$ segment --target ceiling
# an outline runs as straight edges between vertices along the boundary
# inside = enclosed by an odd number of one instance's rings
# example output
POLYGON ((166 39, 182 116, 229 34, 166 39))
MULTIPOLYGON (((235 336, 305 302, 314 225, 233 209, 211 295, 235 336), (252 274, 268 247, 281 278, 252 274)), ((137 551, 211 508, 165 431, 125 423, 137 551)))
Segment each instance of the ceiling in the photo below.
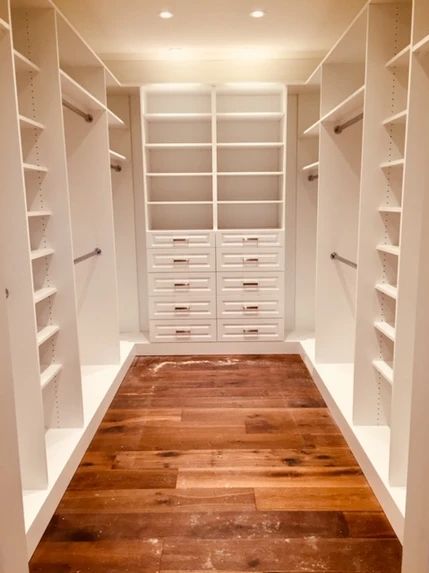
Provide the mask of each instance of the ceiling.
POLYGON ((298 58, 320 59, 329 50, 364 4, 364 0, 82 0, 53 0, 96 52, 105 60, 170 60, 195 61, 291 59, 298 58), (266 16, 260 19, 249 18, 249 12, 255 9, 265 10, 266 16), (173 19, 162 20, 158 13, 166 8, 174 13, 173 19))

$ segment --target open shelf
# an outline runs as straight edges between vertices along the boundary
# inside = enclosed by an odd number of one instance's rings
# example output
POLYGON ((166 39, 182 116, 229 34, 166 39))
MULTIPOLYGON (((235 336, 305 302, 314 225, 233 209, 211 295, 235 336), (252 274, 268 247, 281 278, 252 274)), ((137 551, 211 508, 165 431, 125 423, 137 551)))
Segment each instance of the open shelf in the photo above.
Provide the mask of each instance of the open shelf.
POLYGON ((405 47, 389 60, 386 64, 386 68, 389 69, 401 67, 408 67, 410 59, 410 52, 412 46, 408 45, 405 47))
POLYGON ((377 283, 375 286, 376 290, 381 293, 386 295, 395 300, 397 299, 397 287, 391 285, 387 283, 377 283))
POLYGON ((221 149, 273 149, 285 147, 282 142, 236 142, 234 143, 217 143, 217 147, 221 149))
POLYGON ((306 165, 302 167, 302 171, 305 172, 311 171, 318 170, 319 166, 319 161, 317 161, 306 165))
POLYGON ((211 143, 149 143, 145 145, 146 149, 209 149, 213 146, 211 143))
POLYGON ((147 204, 150 205, 210 205, 214 202, 210 201, 190 201, 184 200, 186 201, 148 201, 147 204))
POLYGON ((33 261, 46 257, 51 256, 55 253, 54 249, 50 248, 40 248, 42 249, 37 249, 30 252, 30 257, 32 261, 33 261))
POLYGON ((384 169, 397 168, 402 168, 404 165, 404 158, 400 158, 395 160, 382 162, 380 165, 380 168, 386 170, 384 169))
POLYGON ((109 127, 112 128, 125 128, 126 126, 124 121, 112 111, 109 109, 107 109, 108 123, 109 127))
POLYGON ((148 113, 144 115, 144 119, 149 122, 164 121, 199 121, 203 120, 207 121, 211 121, 212 116, 211 113, 148 113))
POLYGON ((283 175, 283 171, 274 171, 268 172, 270 171, 266 172, 218 172, 218 176, 232 176, 236 177, 247 176, 279 176, 283 175))
POLYGON ((23 165, 24 171, 28 172, 32 172, 47 173, 49 168, 30 163, 23 163, 23 165))
POLYGON ((321 123, 326 122, 343 121, 349 118, 352 114, 360 112, 363 110, 365 87, 363 84, 349 96, 322 117, 320 121, 321 123))
POLYGON ((45 127, 43 124, 23 115, 19 115, 19 120, 21 129, 36 129, 41 131, 45 129, 45 127))
POLYGON ((10 31, 10 25, 4 19, 0 17, 0 34, 3 34, 9 31, 10 31))
POLYGON ((56 294, 58 290, 54 287, 46 287, 44 288, 38 289, 34 294, 34 303, 37 304, 56 294))
POLYGON ((374 321, 374 326, 379 332, 385 336, 390 340, 393 342, 395 341, 395 328, 388 323, 384 321, 376 321, 375 323, 374 321))
POLYGON ((395 256, 399 256, 400 252, 400 250, 399 246, 380 244, 376 246, 377 251, 395 256))
POLYGON ((224 121, 249 120, 279 120, 284 117, 284 113, 280 112, 247 112, 243 113, 237 112, 227 112, 225 113, 218 113, 216 116, 217 120, 224 121))
POLYGON ((402 207, 400 206, 382 206, 380 207, 379 208, 379 212, 382 213, 397 214, 401 214, 402 212, 402 207))
POLYGON ((45 343, 59 332, 59 327, 56 325, 47 325, 37 332, 37 342, 38 346, 40 346, 45 343))
POLYGON ((109 150, 110 159, 122 162, 128 161, 127 160, 126 156, 112 150, 109 150))
POLYGON ((27 216, 30 220, 31 219, 42 217, 50 217, 52 214, 52 212, 47 210, 32 210, 27 212, 27 216))
POLYGON ((389 117, 383 121, 383 125, 388 126, 392 125, 405 124, 407 119, 407 114, 408 114, 407 110, 404 110, 400 112, 393 115, 389 117))
POLYGON ((146 174, 149 177, 199 177, 203 176, 206 177, 210 177, 212 176, 212 172, 192 172, 186 173, 188 172, 174 173, 154 173, 150 172, 146 174))
POLYGON ((383 360, 373 360, 373 362, 372 363, 375 369, 385 380, 387 382, 391 385, 393 385, 393 369, 388 363, 383 360))
POLYGON ((14 49, 14 53, 15 67, 16 71, 20 73, 25 72, 33 72, 38 73, 40 70, 39 66, 34 63, 28 58, 21 53, 14 49))
POLYGON ((100 101, 64 71, 60 69, 61 90, 62 90, 62 97, 71 103, 79 105, 88 110, 93 111, 104 111, 106 108, 100 101))
POLYGON ((415 44, 413 48, 413 52, 416 53, 421 54, 425 54, 429 52, 429 34, 428 34, 415 44))
POLYGON ((301 137, 304 138, 318 137, 320 132, 320 119, 310 126, 302 133, 301 137))
POLYGON ((51 364, 44 369, 41 374, 41 386, 42 390, 48 387, 51 382, 56 378, 63 368, 62 364, 51 364))

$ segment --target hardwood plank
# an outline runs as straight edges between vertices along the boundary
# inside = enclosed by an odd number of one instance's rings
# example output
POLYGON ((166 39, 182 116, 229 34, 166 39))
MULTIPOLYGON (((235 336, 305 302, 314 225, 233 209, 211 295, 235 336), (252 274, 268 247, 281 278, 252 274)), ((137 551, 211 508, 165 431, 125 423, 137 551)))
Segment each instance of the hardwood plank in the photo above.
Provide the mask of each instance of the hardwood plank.
POLYGON ((93 471, 93 468, 86 467, 78 470, 69 485, 69 490, 114 490, 123 489, 127 490, 138 489, 156 489, 175 488, 178 474, 177 470, 167 469, 152 469, 126 470, 116 469, 112 472, 111 469, 93 471))
POLYGON ((347 512, 343 514, 346 521, 350 537, 363 538, 396 538, 396 536, 384 513, 380 512, 347 512))
POLYGON ((266 511, 269 510, 307 510, 312 511, 316 510, 323 511, 379 511, 380 507, 377 500, 371 490, 368 486, 339 488, 335 487, 290 487, 282 489, 278 488, 273 488, 259 489, 255 490, 256 505, 258 510, 266 511))

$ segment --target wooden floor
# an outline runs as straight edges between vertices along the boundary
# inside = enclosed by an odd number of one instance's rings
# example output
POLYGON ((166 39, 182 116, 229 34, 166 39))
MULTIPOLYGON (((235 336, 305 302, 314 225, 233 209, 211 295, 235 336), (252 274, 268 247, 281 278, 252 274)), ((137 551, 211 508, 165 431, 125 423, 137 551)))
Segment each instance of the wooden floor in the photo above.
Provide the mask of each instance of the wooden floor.
POLYGON ((234 356, 230 357, 187 357, 137 358, 124 381, 31 561, 31 573, 166 573, 210 571, 284 573, 318 572, 329 573, 400 573, 401 547, 299 356, 234 356))

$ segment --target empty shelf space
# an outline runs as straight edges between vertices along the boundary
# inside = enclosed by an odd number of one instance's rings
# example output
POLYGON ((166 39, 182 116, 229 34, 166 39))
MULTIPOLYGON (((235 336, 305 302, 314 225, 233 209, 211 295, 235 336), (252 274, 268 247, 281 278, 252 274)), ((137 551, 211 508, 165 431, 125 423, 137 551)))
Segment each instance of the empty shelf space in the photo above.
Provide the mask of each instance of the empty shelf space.
POLYGON ((149 113, 144 115, 144 119, 149 122, 162 121, 198 121, 202 120, 211 121, 212 117, 211 113, 149 113))
POLYGON ((386 161, 380 164, 380 168, 382 169, 397 168, 402 168, 404 165, 404 158, 394 160, 390 161, 386 161))
POLYGON ((281 148, 285 145, 281 142, 238 142, 236 143, 218 143, 217 146, 218 148, 227 149, 231 148, 234 149, 244 149, 249 148, 260 149, 281 148))
POLYGON ((376 321, 375 323, 374 321, 374 325, 375 329, 385 336, 390 340, 394 342, 395 340, 395 328, 388 323, 384 321, 376 321))
POLYGON ((302 167, 302 171, 304 172, 318 170, 319 165, 319 161, 317 161, 306 165, 302 167))
POLYGON ((147 173, 148 178, 149 177, 191 177, 212 176, 212 172, 186 172, 182 173, 147 173))
POLYGON ((35 218, 44 217, 48 217, 52 215, 52 212, 47 210, 33 210, 27 212, 27 217, 31 219, 35 218))
POLYGON ((219 203, 217 204, 241 204, 245 205, 264 204, 281 204, 284 202, 281 200, 222 200, 217 202, 219 203))
POLYGON ((107 109, 108 120, 108 124, 110 128, 124 128, 126 127, 125 123, 122 119, 109 109, 107 109))
POLYGON ((150 205, 211 205, 214 203, 211 201, 148 201, 147 204, 150 205))
POLYGON ((363 85, 322 117, 321 122, 332 121, 344 121, 351 118, 352 115, 359 112, 362 112, 364 100, 365 86, 363 85))
POLYGON ((38 260, 38 259, 53 255, 54 253, 54 249, 50 248, 40 248, 42 249, 37 249, 30 252, 30 257, 32 261, 38 260))
POLYGON ((243 112, 245 113, 237 112, 227 112, 225 113, 218 113, 216 116, 218 120, 225 121, 232 120, 230 121, 243 120, 281 120, 285 115, 281 112, 243 112))
POLYGON ((47 167, 41 166, 34 164, 28 163, 24 163, 23 165, 24 171, 29 172, 36 172, 45 173, 49 172, 47 167))
POLYGON ((93 110, 106 110, 105 106, 94 96, 64 71, 60 69, 60 74, 62 95, 65 100, 83 107, 84 109, 93 110))
POLYGON ((393 369, 388 363, 383 360, 373 360, 372 364, 376 371, 391 385, 393 384, 393 369))
POLYGON ((410 49, 410 45, 408 45, 390 59, 386 64, 386 68, 390 69, 398 67, 405 67, 409 65, 410 49))
POLYGON ((37 342, 38 346, 40 346, 46 342, 51 338, 58 333, 59 329, 60 328, 56 325, 48 325, 43 328, 39 331, 37 333, 37 342))
POLYGON ((267 172, 261 171, 263 172, 218 172, 218 176, 279 176, 283 175, 283 171, 267 172))
POLYGON ((124 162, 127 160, 126 156, 123 155, 115 151, 111 150, 109 150, 109 154, 111 159, 114 160, 124 162))
POLYGON ((36 129, 41 131, 45 129, 45 126, 41 123, 34 120, 28 117, 21 115, 20 114, 19 119, 21 129, 36 129))
POLYGON ((413 48, 413 52, 418 53, 424 54, 429 52, 429 35, 427 35, 415 44, 413 48))
POLYGON ((388 254, 396 256, 399 256, 400 250, 399 246, 379 244, 376 248, 377 248, 377 251, 388 254))
POLYGON ((39 66, 34 63, 29 59, 25 56, 16 50, 14 51, 15 68, 17 72, 33 72, 38 73, 40 70, 39 66))
POLYGON ((377 283, 375 286, 376 290, 381 293, 395 300, 397 299, 397 290, 398 290, 396 286, 393 286, 387 283, 377 283))
POLYGON ((393 115, 389 117, 383 121, 383 125, 387 126, 392 125, 405 124, 406 122, 408 111, 404 110, 400 112, 393 115))
POLYGON ((58 376, 62 369, 62 364, 51 364, 44 369, 41 374, 40 381, 41 379, 41 386, 43 390, 58 376))
POLYGON ((34 292, 34 302, 35 304, 39 303, 56 294, 58 290, 54 287, 45 287, 40 289, 39 289, 34 292))
POLYGON ((320 120, 317 120, 315 123, 310 126, 302 133, 301 137, 304 138, 317 137, 319 136, 320 124, 320 120))
POLYGON ((397 214, 401 214, 402 212, 402 207, 400 206, 383 206, 379 207, 379 213, 397 214))
POLYGON ((154 143, 152 144, 145 144, 146 149, 204 149, 210 149, 213 145, 210 143, 154 143))

